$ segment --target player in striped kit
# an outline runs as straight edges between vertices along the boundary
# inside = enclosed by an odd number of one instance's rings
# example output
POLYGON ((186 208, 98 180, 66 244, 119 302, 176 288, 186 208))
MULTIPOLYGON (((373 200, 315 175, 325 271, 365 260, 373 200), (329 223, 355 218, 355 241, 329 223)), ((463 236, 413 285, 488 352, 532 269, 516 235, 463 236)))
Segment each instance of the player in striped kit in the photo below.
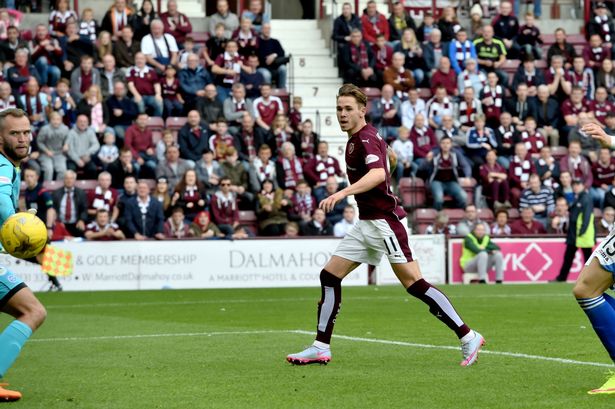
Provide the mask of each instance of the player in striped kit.
MULTIPOLYGON (((615 284, 615 232, 611 232, 609 236, 599 244, 586 263, 577 281, 573 291, 578 303, 588 317, 595 331, 611 358, 615 363, 615 299, 605 292, 615 284)), ((592 123, 585 125, 582 129, 586 134, 600 140, 603 145, 615 148, 615 136, 609 135, 597 124, 592 123)), ((615 394, 615 373, 611 372, 606 382, 601 387, 589 391, 588 394, 615 394)))
POLYGON ((429 306, 430 312, 454 331, 460 340, 463 359, 460 365, 468 366, 474 363, 484 342, 482 335, 470 329, 460 317, 446 296, 439 290, 423 279, 415 255, 410 246, 405 212, 391 191, 391 181, 387 146, 374 127, 365 121, 367 97, 359 88, 351 84, 345 84, 340 88, 337 98, 337 118, 342 130, 349 134, 345 158, 350 185, 323 200, 318 206, 328 212, 334 208, 335 204, 353 194, 359 209, 360 219, 353 229, 348 232, 320 274, 321 288, 321 299, 318 305, 317 335, 313 345, 301 352, 287 356, 287 361, 293 364, 328 363, 331 359, 330 342, 336 318, 341 302, 341 280, 362 263, 378 265, 383 255, 386 255, 396 275, 409 294, 419 299, 429 306))

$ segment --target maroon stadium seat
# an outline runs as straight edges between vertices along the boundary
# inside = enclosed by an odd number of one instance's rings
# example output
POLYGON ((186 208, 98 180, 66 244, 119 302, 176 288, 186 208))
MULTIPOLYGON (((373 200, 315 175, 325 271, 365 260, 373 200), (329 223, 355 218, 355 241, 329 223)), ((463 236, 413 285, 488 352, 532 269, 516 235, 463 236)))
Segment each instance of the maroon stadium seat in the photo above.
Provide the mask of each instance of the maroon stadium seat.
POLYGON ((444 213, 449 217, 449 224, 456 224, 461 220, 464 218, 465 213, 464 209, 443 209, 444 213))
POLYGON ((508 208, 509 222, 509 223, 520 218, 520 214, 518 210, 519 209, 513 208, 509 209, 508 208))
POLYGON ((473 198, 474 200, 474 189, 477 183, 477 181, 473 178, 462 178, 461 181, 460 185, 465 191, 467 195, 467 203, 474 203, 473 198))
POLYGON ((187 121, 187 117, 168 117, 166 120, 166 128, 170 129, 173 133, 173 134, 176 140, 177 138, 177 134, 178 132, 183 126, 187 121))
POLYGON ((402 200, 402 205, 407 208, 421 207, 425 205, 426 199, 425 188, 425 184, 423 180, 419 178, 412 178, 408 177, 406 178, 401 178, 399 184, 399 194, 402 200))
POLYGON ((272 96, 276 96, 280 98, 284 106, 284 110, 287 114, 289 112, 290 104, 290 95, 286 89, 282 88, 272 88, 271 93, 272 96))
POLYGON ((597 220, 598 219, 602 217, 602 212, 600 208, 595 208, 593 210, 594 216, 597 220))
POLYGON ((494 215, 491 209, 487 208, 479 208, 477 212, 480 219, 489 223, 492 223, 494 220, 494 215))
POLYGON ((204 45, 209 38, 209 33, 205 32, 192 32, 193 33, 189 34, 193 39, 195 44, 197 44, 204 45))
POLYGON ((361 89, 364 92, 368 99, 376 99, 381 97, 381 94, 380 89, 373 87, 366 87, 361 89))
POLYGON ((552 152, 552 156, 558 161, 568 153, 567 148, 568 147, 560 146, 556 146, 551 148, 552 152))
POLYGON ((165 128, 165 124, 163 118, 159 117, 151 116, 150 118, 149 116, 146 126, 147 128, 152 130, 153 131, 161 131, 165 128))
POLYGON ((430 99, 432 96, 431 89, 427 88, 420 88, 419 91, 419 97, 426 101, 430 99))
POLYGON ((83 190, 88 191, 94 191, 98 183, 97 180, 93 179, 91 180, 77 180, 75 186, 83 190))
POLYGON ((258 224, 255 212, 251 211, 239 210, 239 218, 240 224, 244 225, 252 231, 256 236, 258 233, 258 224))
POLYGON ((43 184, 43 188, 49 190, 54 190, 58 189, 63 186, 63 181, 61 180, 53 180, 49 181, 44 181, 43 184))
POLYGON ((419 208, 414 211, 414 219, 417 224, 428 224, 428 225, 432 224, 437 215, 437 210, 430 208, 419 208))

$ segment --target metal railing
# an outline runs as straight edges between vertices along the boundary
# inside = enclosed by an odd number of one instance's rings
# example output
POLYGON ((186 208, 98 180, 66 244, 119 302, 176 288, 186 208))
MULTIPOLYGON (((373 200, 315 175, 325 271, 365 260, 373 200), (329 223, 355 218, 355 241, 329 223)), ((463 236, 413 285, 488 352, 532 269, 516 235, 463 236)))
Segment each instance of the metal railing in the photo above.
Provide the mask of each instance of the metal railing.
POLYGON ((316 109, 315 116, 315 130, 316 134, 320 136, 321 134, 321 117, 320 110, 318 109, 316 109))

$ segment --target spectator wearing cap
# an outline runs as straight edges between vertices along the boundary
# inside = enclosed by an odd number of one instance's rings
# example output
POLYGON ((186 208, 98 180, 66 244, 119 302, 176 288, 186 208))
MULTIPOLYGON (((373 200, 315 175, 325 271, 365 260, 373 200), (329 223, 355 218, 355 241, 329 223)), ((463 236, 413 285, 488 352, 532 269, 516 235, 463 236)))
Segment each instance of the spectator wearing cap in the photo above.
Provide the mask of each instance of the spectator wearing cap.
POLYGON ((177 2, 176 0, 169 0, 167 3, 167 11, 160 14, 160 20, 162 21, 164 28, 164 32, 169 34, 175 39, 178 44, 182 44, 188 34, 192 33, 192 26, 188 17, 184 14, 179 12, 177 2))
POLYGON ((217 0, 216 7, 217 11, 212 15, 208 17, 209 23, 209 32, 211 36, 215 36, 216 26, 218 23, 222 23, 224 26, 225 38, 230 39, 232 34, 239 26, 239 20, 237 15, 229 11, 229 5, 227 0, 217 0))
POLYGON ((610 49, 615 41, 615 25, 611 16, 610 17, 605 2, 597 2, 594 6, 594 15, 587 23, 585 32, 589 41, 592 35, 599 35, 602 44, 610 49))
POLYGON ((570 207, 569 216, 569 226, 566 238, 566 247, 561 268, 559 273, 553 282, 565 282, 570 271, 578 249, 582 250, 585 263, 589 259, 596 241, 593 207, 592 201, 590 195, 586 190, 583 181, 578 179, 573 181, 574 201, 570 207))
POLYGON ((98 209, 95 216, 95 220, 88 224, 86 227, 84 235, 85 239, 94 241, 104 241, 123 240, 125 239, 125 235, 116 223, 110 221, 110 212, 105 209, 98 209))
POLYGON ((131 237, 137 240, 142 240, 153 239, 162 240, 165 238, 163 230, 164 220, 164 216, 162 206, 159 201, 151 197, 149 185, 146 182, 142 181, 138 183, 136 197, 130 200, 127 204, 125 211, 126 222, 128 231, 131 237))
POLYGON ((163 102, 160 81, 158 76, 155 70, 146 65, 146 58, 144 54, 140 52, 135 55, 135 65, 129 71, 126 77, 128 88, 140 112, 145 112, 149 107, 153 112, 153 116, 162 116, 163 110, 163 102))

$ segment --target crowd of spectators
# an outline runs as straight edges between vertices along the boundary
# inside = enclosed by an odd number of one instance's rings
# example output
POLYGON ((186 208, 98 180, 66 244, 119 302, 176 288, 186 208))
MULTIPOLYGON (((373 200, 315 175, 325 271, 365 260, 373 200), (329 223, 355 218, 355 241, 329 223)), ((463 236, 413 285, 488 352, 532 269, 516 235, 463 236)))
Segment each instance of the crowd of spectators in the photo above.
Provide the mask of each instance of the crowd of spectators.
POLYGON ((286 95, 286 67, 290 58, 277 39, 271 38, 271 22, 261 0, 251 0, 240 17, 230 11, 228 0, 217 0, 217 11, 208 17, 207 33, 194 33, 190 19, 178 10, 177 0, 167 0, 167 11, 159 14, 151 0, 140 1, 139 10, 126 0, 114 0, 99 22, 91 9, 83 9, 80 16, 70 9, 68 0, 58 0, 49 16, 49 24, 39 24, 30 32, 19 28, 20 13, 0 13, 5 30, 0 26, 0 59, 3 63, 0 85, 0 109, 16 106, 25 110, 33 125, 32 151, 25 165, 25 206, 37 208, 47 224, 50 239, 81 237, 91 240, 154 239, 195 237, 237 239, 257 235, 278 236, 343 234, 355 219, 344 201, 329 215, 317 209, 317 202, 341 189, 337 179, 344 176, 337 160, 329 154, 328 144, 315 133, 312 122, 301 117, 301 97, 286 102, 275 94, 286 95), (177 129, 151 126, 170 117, 180 119, 177 129), (257 216, 243 224, 242 212, 257 216), (92 181, 82 190, 78 181, 92 181))
MULTIPOLYGON (((520 212, 520 218, 510 226, 506 222, 484 228, 487 234, 565 233, 568 229, 568 209, 579 205, 582 194, 573 187, 578 180, 595 207, 608 213, 615 204, 615 160, 610 151, 582 132, 582 125, 592 122, 615 134, 615 73, 613 69, 614 19, 604 3, 593 3, 593 14, 586 27, 586 41, 582 44, 570 44, 563 28, 553 30, 553 44, 546 44, 531 10, 522 16, 514 15, 512 2, 503 0, 491 21, 472 18, 472 25, 463 26, 452 7, 444 8, 439 18, 427 11, 419 26, 409 15, 401 2, 393 5, 390 17, 379 13, 376 2, 370 1, 361 13, 354 14, 350 3, 344 3, 342 14, 334 21, 333 38, 337 44, 340 73, 344 79, 367 88, 372 96, 368 109, 371 119, 399 157, 399 164, 395 176, 398 181, 403 177, 423 178, 429 202, 418 206, 464 208, 469 204, 469 188, 478 204, 490 207, 500 220, 511 209, 520 212)), ((429 230, 452 233, 456 230, 440 217, 429 230)))

